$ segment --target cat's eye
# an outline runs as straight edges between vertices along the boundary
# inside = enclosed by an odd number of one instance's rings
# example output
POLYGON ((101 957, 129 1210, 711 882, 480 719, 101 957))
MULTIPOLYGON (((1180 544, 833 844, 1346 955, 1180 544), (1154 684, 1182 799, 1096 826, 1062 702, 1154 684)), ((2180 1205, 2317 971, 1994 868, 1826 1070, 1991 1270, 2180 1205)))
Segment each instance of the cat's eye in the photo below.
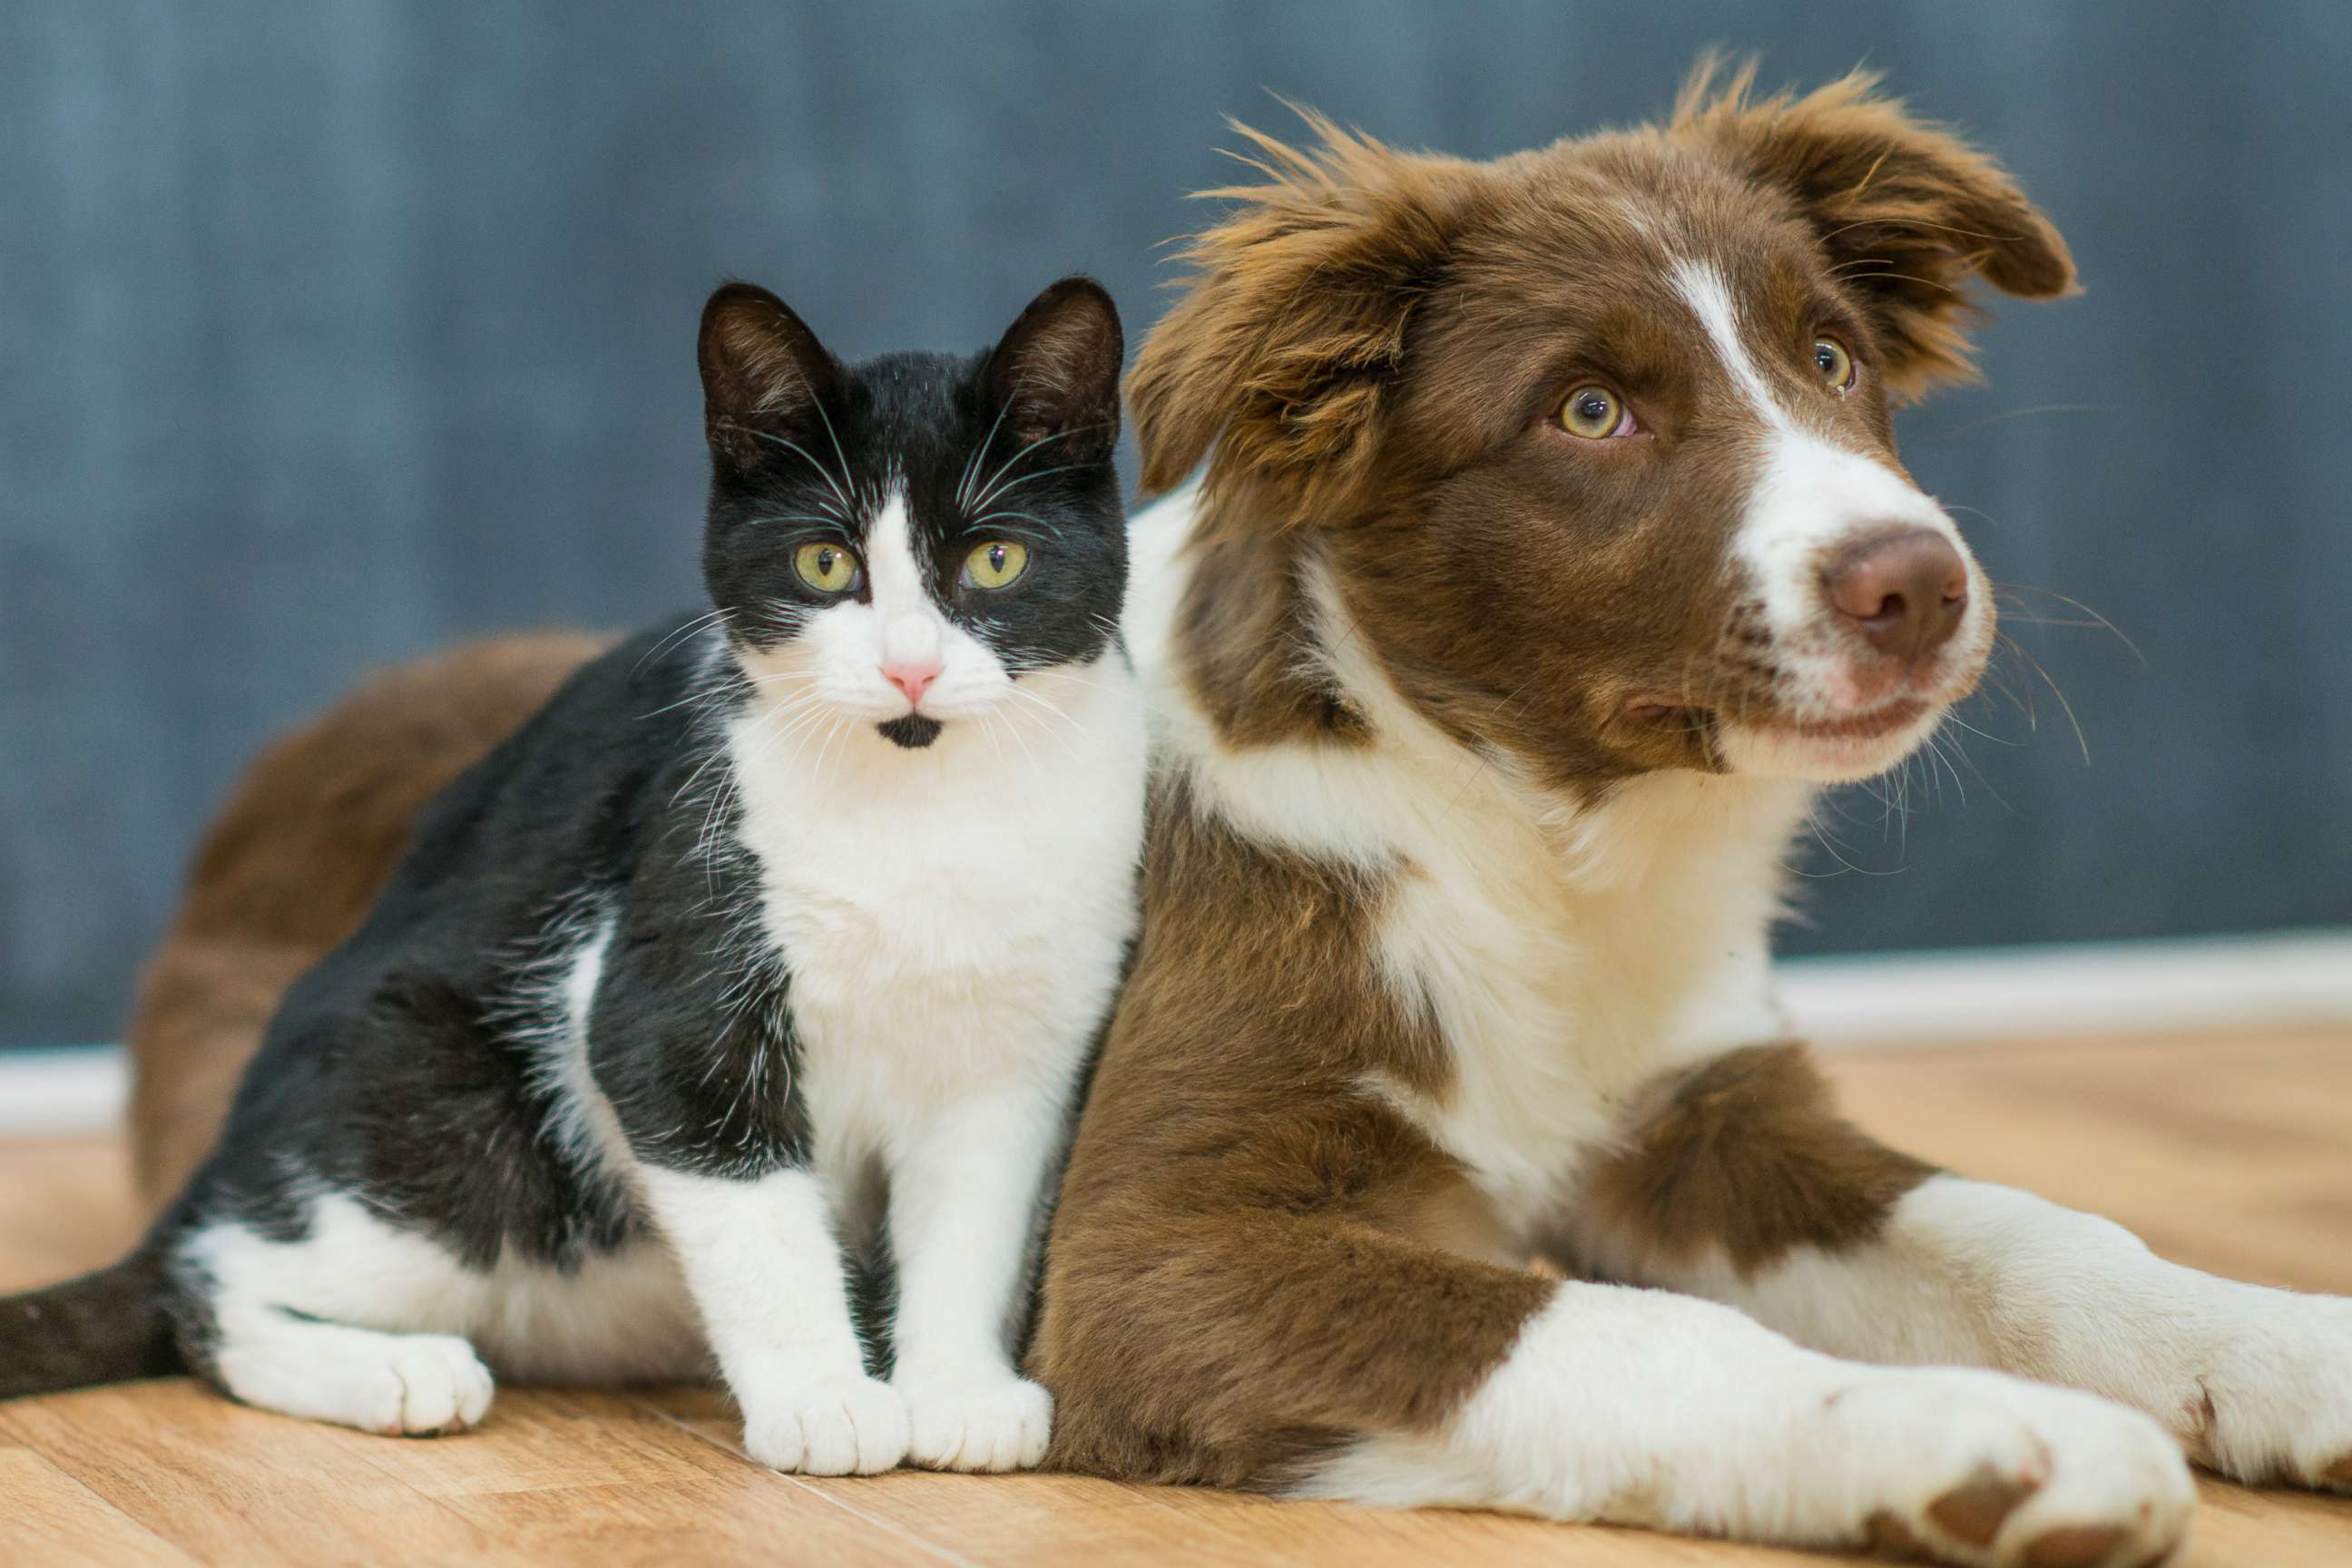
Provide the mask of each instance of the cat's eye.
POLYGON ((1028 563, 1028 551, 1021 543, 1010 541, 995 541, 978 546, 967 557, 962 574, 967 584, 983 589, 996 589, 1007 586, 1023 574, 1028 563))
POLYGON ((1585 439, 1599 440, 1632 430, 1631 416, 1621 398, 1602 386, 1589 384, 1574 389, 1562 403, 1557 416, 1559 425, 1570 434, 1585 439))
POLYGON ((1812 346, 1813 360, 1818 373, 1825 384, 1838 392, 1847 391, 1854 384, 1855 368, 1851 353, 1838 339, 1825 335, 1817 338, 1812 346))
POLYGON ((793 555, 795 572, 805 584, 820 593, 835 594, 845 592, 855 586, 858 574, 858 563, 855 554, 842 545, 827 542, 814 542, 802 545, 793 555))

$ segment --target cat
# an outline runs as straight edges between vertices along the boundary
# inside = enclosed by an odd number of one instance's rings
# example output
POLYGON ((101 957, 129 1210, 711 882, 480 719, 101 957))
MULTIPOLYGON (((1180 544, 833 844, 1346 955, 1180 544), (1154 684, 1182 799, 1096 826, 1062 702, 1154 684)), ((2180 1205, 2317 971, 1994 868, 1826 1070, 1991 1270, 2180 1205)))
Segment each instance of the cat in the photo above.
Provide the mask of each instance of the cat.
POLYGON ((981 355, 895 354, 845 366, 774 294, 732 282, 708 301, 698 342, 712 472, 701 556, 709 611, 641 633, 594 660, 426 810, 409 854, 359 931, 292 986, 240 1091, 218 1147, 130 1260, 82 1280, 0 1304, 0 1395, 189 1366, 247 1404, 385 1433, 452 1433, 482 1420, 499 1376, 558 1381, 674 1379, 719 1371, 743 1413, 745 1452, 771 1468, 830 1475, 920 1465, 990 1471, 1036 1464, 1046 1447, 1051 1398, 1015 1370, 1049 1187, 1136 930, 1146 744, 1139 689, 1118 631, 1127 577, 1126 526, 1114 465, 1122 331, 1108 294, 1076 277, 1052 285, 981 355), (867 1271, 894 1297, 884 1326, 852 1298, 867 1271))

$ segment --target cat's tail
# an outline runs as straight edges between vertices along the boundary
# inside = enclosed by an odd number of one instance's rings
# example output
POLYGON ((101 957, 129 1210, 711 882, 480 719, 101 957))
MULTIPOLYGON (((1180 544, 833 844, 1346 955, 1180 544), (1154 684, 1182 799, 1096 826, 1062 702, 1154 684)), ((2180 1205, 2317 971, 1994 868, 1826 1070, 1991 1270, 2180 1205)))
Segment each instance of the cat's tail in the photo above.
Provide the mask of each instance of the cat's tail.
POLYGON ((151 1241, 114 1265, 55 1286, 0 1299, 0 1399, 168 1374, 184 1369, 168 1310, 162 1253, 151 1241))

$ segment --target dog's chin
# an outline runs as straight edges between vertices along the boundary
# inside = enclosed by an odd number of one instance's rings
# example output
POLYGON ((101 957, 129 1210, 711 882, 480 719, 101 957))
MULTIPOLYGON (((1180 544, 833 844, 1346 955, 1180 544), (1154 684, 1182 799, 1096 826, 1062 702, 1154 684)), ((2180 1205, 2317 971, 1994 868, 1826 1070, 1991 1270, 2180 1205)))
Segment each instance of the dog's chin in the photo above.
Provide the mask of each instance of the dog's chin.
POLYGON ((1727 771, 1736 774, 1838 784, 1867 779, 1893 769, 1922 745, 1948 710, 1948 703, 1906 699, 1863 714, 1832 720, 1803 721, 1792 718, 1722 723, 1717 742, 1727 771))
POLYGON ((940 735, 944 726, 940 721, 919 714, 910 712, 878 723, 876 728, 881 736, 902 749, 914 750, 929 747, 940 735))

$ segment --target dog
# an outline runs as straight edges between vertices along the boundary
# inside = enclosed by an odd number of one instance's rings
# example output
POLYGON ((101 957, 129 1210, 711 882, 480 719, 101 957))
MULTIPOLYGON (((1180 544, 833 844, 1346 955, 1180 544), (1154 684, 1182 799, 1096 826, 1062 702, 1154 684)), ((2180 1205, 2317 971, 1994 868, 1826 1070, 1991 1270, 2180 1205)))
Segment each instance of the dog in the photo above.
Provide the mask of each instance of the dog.
MULTIPOLYGON (((1788 845, 1819 787, 1895 766, 1977 682, 1994 638, 1989 586, 1948 514, 1903 469, 1890 410, 1969 372, 1969 279, 2024 299, 2069 293, 2075 271, 2061 237, 1994 163, 1852 77, 1801 98, 1703 69, 1666 121, 1484 163, 1401 153, 1313 117, 1305 150, 1250 132, 1259 176, 1190 247, 1197 272, 1129 376, 1149 511, 1128 634, 1159 693, 1143 940, 1102 1055, 1052 1227, 1031 1367, 1058 1401, 1050 1466, 1135 1480, 1207 1483, 1390 1504, 1475 1506, 1755 1540, 2040 1568, 2156 1563, 2179 1548, 2194 1500, 2183 1455, 2242 1479, 2352 1490, 2352 1302, 2260 1289, 2165 1264, 2118 1226, 1910 1160, 1843 1122, 1775 1000, 1768 960, 1788 845)), ((290 779, 278 815, 324 820, 327 800, 290 779)), ((290 889, 286 919, 326 924, 328 905, 290 889)), ((134 1035, 142 1083, 159 1068, 154 1030, 134 1035)))
POLYGON ((1058 1401, 1051 1464, 1099 1474, 1402 1504, 1496 1508, 1790 1544, 1879 1548, 1967 1564, 2139 1564, 2177 1548, 2194 1502, 2183 1453, 2241 1479, 2352 1489, 2352 1301, 2256 1289, 2167 1264, 2115 1225, 1928 1167, 1842 1122, 1775 998, 1767 956, 1789 843, 1820 786, 1892 768, 1974 687, 1994 641, 1992 595, 1956 527, 1897 458, 1890 409, 1969 371, 1966 283, 2051 299, 2076 281, 2063 238, 1993 162, 1852 76, 1801 98, 1701 71, 1667 121, 1483 163, 1401 153, 1315 118, 1307 149, 1251 134, 1258 176, 1188 248, 1195 274, 1140 352, 1129 381, 1147 492, 1173 492, 1135 524, 1183 540, 1131 617, 1161 709, 1140 945, 1084 1113, 1052 1233, 1033 1369, 1058 1401))

